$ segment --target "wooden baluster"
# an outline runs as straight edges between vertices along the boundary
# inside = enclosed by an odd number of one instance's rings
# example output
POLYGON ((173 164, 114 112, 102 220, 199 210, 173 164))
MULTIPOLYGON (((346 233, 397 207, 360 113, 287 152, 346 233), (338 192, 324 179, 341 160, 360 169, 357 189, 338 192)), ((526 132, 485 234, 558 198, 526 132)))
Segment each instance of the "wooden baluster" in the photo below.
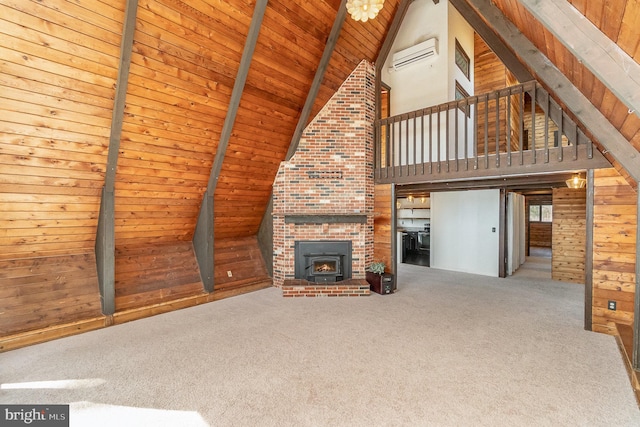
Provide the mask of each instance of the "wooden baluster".
POLYGON ((407 176, 411 175, 410 174, 410 141, 409 118, 409 114, 407 114, 405 120, 405 145, 406 150, 405 158, 406 156, 407 176))
POLYGON ((532 150, 532 163, 535 164, 536 162, 536 124, 535 126, 536 118, 536 89, 534 85, 531 92, 531 112, 532 116, 531 135, 531 145, 530 149, 532 150))
POLYGON ((464 122, 464 150, 465 166, 465 170, 469 170, 468 147, 468 138, 469 116, 470 110, 468 102, 468 98, 465 99, 464 122))
POLYGON ((563 137, 564 133, 564 114, 561 108, 560 109, 560 123, 558 123, 558 150, 559 148, 558 155, 558 161, 561 162, 563 161, 563 156, 564 148, 562 142, 563 137))
POLYGON ((450 170, 450 150, 451 152, 450 145, 450 110, 447 108, 445 108, 445 145, 446 167, 446 171, 449 172, 450 170))
POLYGON ((433 161, 432 157, 433 149, 433 131, 432 122, 433 112, 434 111, 430 110, 429 117, 429 149, 428 153, 429 169, 429 173, 432 174, 433 172, 433 161))
POLYGON ((488 154, 489 146, 489 142, 488 140, 489 136, 488 132, 489 122, 488 118, 489 114, 489 101, 488 94, 485 94, 484 99, 484 153, 485 169, 488 169, 489 165, 488 154))
POLYGON ((495 145, 496 149, 495 154, 496 152, 495 164, 496 168, 500 168, 500 92, 496 90, 495 94, 496 112, 495 111, 496 116, 495 123, 495 145))
POLYGON ((424 153, 425 151, 424 136, 424 112, 422 112, 420 117, 421 129, 420 133, 421 145, 420 143, 421 149, 421 157, 422 171, 422 175, 426 174, 425 173, 425 169, 424 165, 425 161, 424 153))
POLYGON ((478 166, 479 160, 478 156, 479 154, 479 146, 478 148, 479 140, 479 133, 478 114, 478 110, 479 98, 475 96, 474 111, 474 170, 478 170, 479 164, 478 166))
POLYGON ((417 175, 417 165, 418 161, 417 154, 417 136, 416 121, 416 117, 414 112, 413 119, 413 149, 414 171, 414 175, 417 175))
POLYGON ((579 138, 580 134, 579 133, 580 131, 577 125, 576 124, 575 131, 575 138, 574 151, 573 160, 577 160, 578 158, 579 138))
POLYGON ((395 177, 395 162, 396 164, 395 155, 395 139, 396 141, 395 132, 395 122, 391 122, 390 133, 390 162, 389 166, 391 169, 392 177, 395 177))
POLYGON ((525 94, 524 89, 519 95, 519 141, 520 161, 520 165, 523 165, 524 161, 524 121, 525 99, 525 94))
POLYGON ((511 166, 511 139, 512 135, 511 128, 511 103, 512 91, 509 87, 506 100, 506 122, 505 126, 506 136, 507 165, 507 166, 511 166))
POLYGON ((440 110, 438 107, 436 111, 437 113, 437 118, 436 116, 437 126, 437 135, 436 133, 437 141, 437 170, 439 174, 441 171, 441 138, 441 128, 440 123, 441 119, 440 110))
POLYGON ((545 99, 546 107, 544 110, 544 121, 545 119, 544 126, 544 163, 549 163, 549 110, 550 106, 549 99, 549 94, 545 90, 545 99))
POLYGON ((402 154, 403 150, 402 150, 404 142, 403 139, 402 135, 403 121, 401 118, 398 124, 398 139, 399 137, 398 146, 398 172, 399 176, 403 176, 403 161, 402 154))

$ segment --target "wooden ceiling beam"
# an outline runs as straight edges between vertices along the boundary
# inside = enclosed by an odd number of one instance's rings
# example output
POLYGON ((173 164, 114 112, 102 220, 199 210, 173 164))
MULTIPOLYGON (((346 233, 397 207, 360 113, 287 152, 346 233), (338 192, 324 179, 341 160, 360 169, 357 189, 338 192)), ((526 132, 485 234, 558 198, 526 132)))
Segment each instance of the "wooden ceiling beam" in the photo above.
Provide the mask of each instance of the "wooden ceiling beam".
POLYGON ((212 292, 214 288, 214 255, 213 251, 214 213, 213 197, 220 174, 228 146, 251 63, 262 23, 267 6, 269 0, 257 0, 247 36, 231 96, 212 167, 207 187, 202 200, 193 239, 194 250, 196 255, 204 288, 208 292, 212 292))
POLYGON ((636 181, 640 181, 640 154, 630 143, 608 120, 573 84, 555 65, 534 46, 532 42, 518 30, 490 0, 451 0, 452 4, 464 1, 473 7, 479 16, 483 19, 530 70, 534 72, 537 79, 567 107, 595 138, 604 150, 610 154, 627 172, 636 181))
POLYGON ((586 67, 613 93, 629 108, 629 113, 634 113, 640 117, 640 65, 630 56, 567 1, 553 2, 543 2, 536 0, 519 0, 528 11, 540 22, 586 67))
POLYGON ((319 90, 322 84, 326 70, 336 45, 347 14, 346 5, 346 0, 342 0, 340 5, 330 33, 327 40, 322 56, 319 63, 312 83, 292 137, 286 157, 287 162, 294 155, 314 104, 319 90))
POLYGON ((100 208, 96 233, 95 252, 102 313, 106 315, 112 315, 115 311, 115 202, 114 195, 115 179, 124 119, 124 114, 136 21, 137 20, 138 0, 128 0, 126 4, 121 43, 119 67, 112 116, 105 177, 105 183, 102 189, 100 208))
POLYGON ((518 81, 522 83, 535 79, 529 70, 518 57, 498 35, 494 31, 488 24, 468 2, 464 0, 450 0, 451 3, 474 29, 477 34, 482 38, 487 45, 498 57, 507 68, 511 71, 518 81))

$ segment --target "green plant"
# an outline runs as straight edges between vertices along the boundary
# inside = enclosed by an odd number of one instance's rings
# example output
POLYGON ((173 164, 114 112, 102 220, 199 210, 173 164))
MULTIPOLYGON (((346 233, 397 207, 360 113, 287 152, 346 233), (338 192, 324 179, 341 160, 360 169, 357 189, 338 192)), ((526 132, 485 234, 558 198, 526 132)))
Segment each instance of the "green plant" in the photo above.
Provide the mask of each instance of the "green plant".
POLYGON ((385 263, 383 262, 372 262, 370 266, 369 267, 368 271, 381 275, 384 274, 385 270, 385 263))

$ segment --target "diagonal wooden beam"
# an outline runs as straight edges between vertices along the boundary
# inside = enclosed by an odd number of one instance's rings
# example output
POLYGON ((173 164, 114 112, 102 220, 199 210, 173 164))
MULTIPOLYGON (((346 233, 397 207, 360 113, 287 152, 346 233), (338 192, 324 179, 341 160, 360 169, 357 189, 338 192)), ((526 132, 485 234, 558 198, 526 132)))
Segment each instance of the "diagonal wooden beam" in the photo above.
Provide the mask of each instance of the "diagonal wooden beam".
POLYGON ((326 42, 325 47, 304 105, 292 137, 286 157, 286 161, 292 158, 297 148, 303 131, 307 124, 308 119, 325 75, 326 70, 339 37, 347 13, 346 8, 346 0, 342 0, 340 5, 330 33, 326 42))
POLYGON ((640 181, 640 154, 629 142, 608 120, 573 84, 569 79, 518 30, 490 0, 466 0, 489 25, 493 28, 496 33, 529 69, 534 72, 536 79, 542 83, 567 107, 595 138, 603 148, 607 152, 621 165, 634 180, 640 181))
POLYGON ((115 207, 114 194, 115 178, 124 117, 125 104, 138 6, 138 0, 128 0, 126 4, 121 45, 119 67, 112 117, 104 185, 101 194, 101 200, 96 237, 95 251, 97 271, 101 301, 101 308, 104 315, 112 315, 115 311, 115 234, 114 211, 115 207))
POLYGON ((586 67, 633 112, 640 117, 640 65, 614 42, 602 32, 572 5, 567 1, 518 0, 522 5, 540 22, 586 67))
MULTIPOLYGON (((635 269, 635 288, 636 290, 634 298, 634 313, 633 334, 632 367, 636 370, 640 370, 640 292, 637 290, 640 289, 640 209, 640 191, 637 192, 636 215, 636 246, 635 269)), ((640 185, 639 181, 636 185, 640 185)))
POLYGON ((195 230, 193 240, 194 249, 199 266, 203 286, 207 292, 212 292, 214 285, 214 255, 213 251, 214 215, 214 209, 213 198, 228 146, 229 141, 234 124, 248 74, 251 62, 268 2, 268 0, 257 0, 251 22, 230 100, 213 163, 207 188, 203 197, 195 230))
POLYGON ((375 64, 376 71, 381 69, 385 62, 389 54, 402 23, 410 5, 415 1, 413 0, 401 0, 392 21, 376 59, 375 64))
POLYGON ((533 76, 527 68, 505 43, 482 18, 475 9, 470 6, 466 0, 450 0, 450 2, 473 28, 478 35, 484 40, 487 45, 498 57, 501 61, 513 74, 519 82, 523 83, 533 80, 533 76))
POLYGON ((216 187, 234 124, 248 74, 251 62, 266 9, 269 0, 257 0, 251 22, 233 89, 227 112, 221 133, 207 188, 213 193, 216 187))

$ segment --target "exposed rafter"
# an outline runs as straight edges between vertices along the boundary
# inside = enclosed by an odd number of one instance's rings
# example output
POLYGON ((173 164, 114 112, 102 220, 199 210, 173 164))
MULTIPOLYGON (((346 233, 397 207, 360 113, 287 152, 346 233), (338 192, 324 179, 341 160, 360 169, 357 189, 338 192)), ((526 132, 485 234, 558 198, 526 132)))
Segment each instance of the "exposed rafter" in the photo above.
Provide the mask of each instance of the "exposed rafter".
POLYGON ((213 242, 214 224, 214 208, 213 197, 224 159, 246 81, 259 33, 267 6, 268 0, 257 0, 249 30, 232 92, 231 97, 213 163, 207 188, 203 197, 193 239, 194 248, 200 271, 201 278, 206 291, 212 292, 214 284, 213 242))
POLYGON ((450 2, 473 28, 489 47, 516 78, 521 83, 533 80, 533 76, 522 62, 496 33, 491 28, 487 23, 465 0, 450 0, 450 2))
POLYGON ((299 118, 287 153, 286 160, 289 160, 294 154, 297 148, 303 131, 306 126, 312 108, 314 104, 319 90, 323 81, 325 73, 344 23, 347 12, 346 7, 346 0, 342 0, 340 5, 329 36, 325 45, 324 51, 318 66, 304 105, 299 118))
POLYGON ((614 42, 610 39, 574 7, 568 1, 552 2, 545 2, 537 0, 519 0, 535 18, 539 21, 585 66, 634 113, 640 117, 640 65, 614 42))
MULTIPOLYGON (((571 81, 518 30, 490 0, 465 0, 468 4, 473 6, 479 16, 493 28, 497 34, 528 68, 534 72, 538 81, 544 84, 551 93, 555 94, 560 101, 570 109, 600 144, 627 172, 636 181, 640 180, 640 154, 584 95, 575 87, 571 81)), ((451 0, 454 4, 462 0, 451 0)))
POLYGON ((95 248, 97 269, 101 300, 102 313, 109 315, 115 313, 115 235, 114 212, 115 208, 114 193, 115 177, 123 125, 125 104, 137 14, 138 0, 127 0, 121 45, 119 68, 112 116, 104 187, 102 193, 95 248))

